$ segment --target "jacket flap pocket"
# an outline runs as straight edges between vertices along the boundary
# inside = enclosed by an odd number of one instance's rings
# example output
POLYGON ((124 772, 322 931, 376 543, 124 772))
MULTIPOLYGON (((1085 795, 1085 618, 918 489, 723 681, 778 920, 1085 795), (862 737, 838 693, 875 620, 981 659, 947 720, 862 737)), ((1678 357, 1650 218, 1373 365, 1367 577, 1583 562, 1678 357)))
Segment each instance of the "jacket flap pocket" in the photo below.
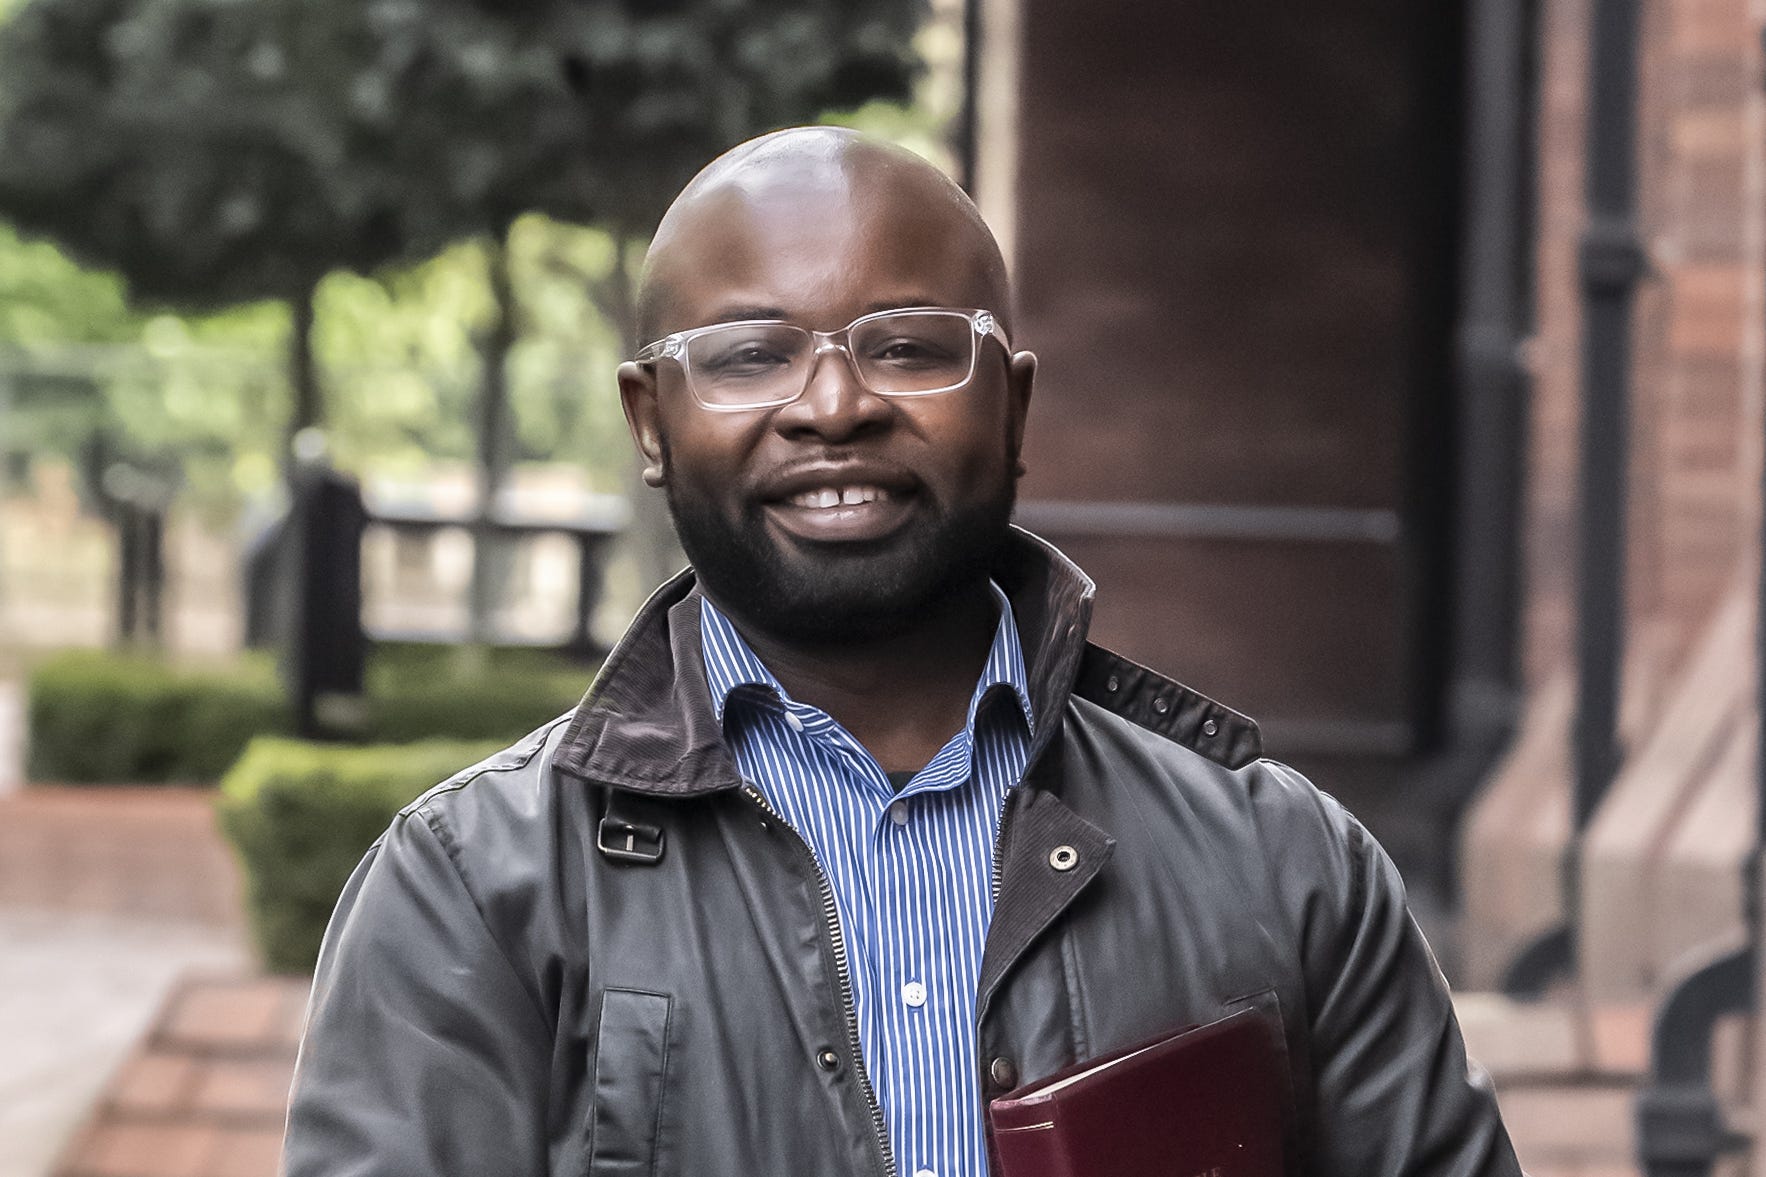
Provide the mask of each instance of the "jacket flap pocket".
POLYGON ((588 1171, 591 1177, 648 1177, 655 1172, 668 1058, 671 998, 665 994, 610 988, 603 993, 594 1064, 588 1171))

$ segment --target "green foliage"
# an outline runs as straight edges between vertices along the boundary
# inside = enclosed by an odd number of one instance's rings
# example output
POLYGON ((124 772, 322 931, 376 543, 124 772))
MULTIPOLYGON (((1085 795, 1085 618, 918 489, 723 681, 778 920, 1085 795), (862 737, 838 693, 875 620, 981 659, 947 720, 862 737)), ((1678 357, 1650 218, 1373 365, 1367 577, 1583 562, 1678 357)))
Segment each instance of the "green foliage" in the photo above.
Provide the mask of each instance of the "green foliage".
MULTIPOLYGON (((334 457, 345 468, 416 471, 435 457, 465 458, 473 454, 472 415, 483 371, 480 343, 498 313, 486 284, 488 243, 478 238, 447 249, 428 262, 367 277, 336 273, 319 290, 316 350, 326 371, 334 457)), ((516 461, 567 461, 592 473, 598 491, 620 491, 629 447, 613 377, 625 345, 591 298, 588 288, 614 266, 615 240, 604 230, 572 226, 535 214, 518 218, 507 236, 520 336, 507 362, 516 461)))
POLYGON ((219 801, 221 824, 240 855, 246 875, 248 909, 256 941, 267 968, 279 972, 306 972, 313 968, 329 916, 352 870, 395 814, 429 787, 491 754, 498 745, 451 741, 357 747, 313 744, 281 739, 255 740, 222 782, 219 801))
MULTIPOLYGON (((31 674, 28 689, 28 776, 34 780, 82 784, 175 782, 201 784, 217 781, 255 736, 287 733, 292 728, 283 691, 270 660, 253 656, 224 668, 182 669, 150 656, 81 651, 62 654, 39 665, 31 674)), ((404 742, 439 737, 507 743, 573 707, 587 685, 591 671, 541 651, 494 651, 485 667, 464 667, 458 649, 393 645, 377 651, 370 661, 364 726, 359 738, 373 742, 404 742)))
POLYGON ((59 247, 0 228, 0 450, 69 455, 98 427, 120 455, 180 472, 183 490, 212 514, 275 491, 284 424, 317 390, 285 368, 293 341, 287 304, 317 287, 314 343, 334 459, 346 469, 409 472, 426 459, 471 456, 473 407, 486 378, 485 346, 504 308, 514 316, 514 350, 488 360, 507 373, 513 461, 568 461, 592 472, 595 490, 621 490, 630 455, 611 375, 629 342, 630 255, 673 192, 712 155, 746 135, 863 105, 851 122, 935 149, 937 125, 881 105, 907 96, 921 59, 951 56, 950 21, 921 29, 927 0, 830 5, 814 0, 693 0, 645 6, 530 0, 0 0, 0 214, 59 247), (498 308, 484 283, 491 240, 508 245, 514 306, 498 308), (235 306, 216 316, 151 310, 235 306))
MULTIPOLYGON (((82 268, 47 241, 26 239, 0 223, 0 450, 73 458, 96 428, 126 442, 132 455, 170 463, 181 472, 185 500, 216 515, 272 491, 277 483, 276 453, 290 395, 282 363, 290 317, 281 303, 256 303, 209 315, 135 312, 125 302, 115 276, 82 268)), ((332 456, 345 469, 417 476, 435 460, 472 456, 471 409, 482 370, 478 343, 496 311, 485 285, 486 244, 473 239, 425 261, 365 278, 340 270, 320 285, 315 349, 330 389, 332 456)), ((522 332, 508 363, 516 461, 563 461, 590 472, 594 490, 618 492, 629 446, 612 377, 624 345, 593 304, 588 287, 614 267, 613 236, 532 215, 519 218, 508 236, 522 332)))
POLYGON ((28 691, 28 775, 31 779, 75 783, 106 782, 148 783, 216 781, 254 735, 288 730, 283 693, 268 662, 253 659, 227 669, 175 669, 146 656, 71 651, 42 664, 31 674, 28 691))
POLYGON ((562 0, 499 4, 459 0, 33 0, 0 25, 0 206, 17 221, 123 273, 138 296, 206 306, 267 297, 299 298, 333 268, 367 271, 397 258, 422 257, 464 236, 501 233, 522 212, 540 211, 630 235, 646 232, 674 191, 712 155, 753 133, 879 98, 905 98, 918 65, 910 43, 926 12, 925 0, 830 6, 817 0, 710 0, 641 7, 562 0))
POLYGON ((383 649, 370 665, 367 686, 369 705, 367 740, 398 743, 440 736, 461 739, 495 739, 505 744, 575 706, 591 678, 585 669, 539 650, 489 650, 489 664, 479 670, 460 664, 478 652, 449 647, 413 645, 383 649))

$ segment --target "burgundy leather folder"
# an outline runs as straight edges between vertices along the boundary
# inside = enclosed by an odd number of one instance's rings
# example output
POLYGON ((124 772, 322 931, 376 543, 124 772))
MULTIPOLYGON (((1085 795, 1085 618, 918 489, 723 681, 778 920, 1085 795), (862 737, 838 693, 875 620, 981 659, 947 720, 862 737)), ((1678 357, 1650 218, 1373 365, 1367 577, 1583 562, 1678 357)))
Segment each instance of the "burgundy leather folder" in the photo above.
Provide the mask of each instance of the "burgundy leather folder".
POLYGON ((1282 1177, 1288 1081, 1276 1024, 1264 1013, 1248 1010, 1101 1058, 1085 1061, 992 1101, 988 1115, 1002 1177, 1282 1177))

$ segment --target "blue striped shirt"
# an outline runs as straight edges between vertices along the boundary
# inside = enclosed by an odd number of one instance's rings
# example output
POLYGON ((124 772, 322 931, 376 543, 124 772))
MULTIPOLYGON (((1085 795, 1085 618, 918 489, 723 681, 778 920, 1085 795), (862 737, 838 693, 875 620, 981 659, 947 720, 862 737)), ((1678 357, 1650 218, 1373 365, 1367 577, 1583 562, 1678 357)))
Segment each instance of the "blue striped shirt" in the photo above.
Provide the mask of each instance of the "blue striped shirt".
POLYGON ((906 1177, 986 1177, 986 1156, 975 1031, 977 993, 985 935, 993 910, 993 856, 1005 797, 1022 775, 1034 726, 1022 653, 1010 605, 997 586, 991 586, 1000 617, 982 675, 971 698, 966 725, 898 792, 868 751, 826 712, 791 699, 723 614, 708 601, 702 603, 703 650, 711 697, 740 772, 808 845, 830 884, 845 945, 864 1066, 882 1111, 898 1170, 906 1177))

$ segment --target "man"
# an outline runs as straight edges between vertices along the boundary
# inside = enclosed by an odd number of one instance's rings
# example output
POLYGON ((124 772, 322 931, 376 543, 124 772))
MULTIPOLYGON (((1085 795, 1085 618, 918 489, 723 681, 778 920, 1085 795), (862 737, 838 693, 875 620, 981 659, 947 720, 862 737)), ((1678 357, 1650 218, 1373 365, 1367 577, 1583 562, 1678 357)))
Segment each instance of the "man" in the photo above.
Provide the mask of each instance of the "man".
POLYGON ((994 240, 961 190, 918 158, 840 130, 802 128, 752 141, 714 162, 682 194, 659 226, 643 276, 646 345, 618 374, 624 406, 651 485, 664 489, 693 567, 647 603, 574 714, 437 788, 404 811, 351 879, 326 938, 292 1102, 286 1160, 289 1174, 887 1174, 984 1177, 984 1101, 1077 1060, 1246 1007, 1280 1018, 1289 1074, 1296 1170, 1347 1177, 1518 1173, 1488 1085, 1467 1063, 1443 981, 1407 912, 1394 868, 1356 822, 1289 769, 1259 759, 1255 726, 1230 710, 1084 640, 1092 585, 1055 550, 1009 525, 1036 359, 1012 348, 1006 272, 994 240))

